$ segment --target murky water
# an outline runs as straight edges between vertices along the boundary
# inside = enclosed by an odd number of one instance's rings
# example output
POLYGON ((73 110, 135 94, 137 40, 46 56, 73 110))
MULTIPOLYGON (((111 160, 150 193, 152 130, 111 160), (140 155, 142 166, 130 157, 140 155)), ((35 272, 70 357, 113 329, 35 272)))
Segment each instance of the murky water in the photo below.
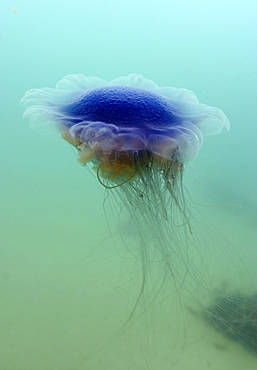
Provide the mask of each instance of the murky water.
POLYGON ((202 314, 220 294, 252 296, 257 292, 256 207, 256 63, 256 5, 254 1, 235 2, 231 1, 129 1, 77 1, 46 2, 21 1, 1 3, 1 105, 2 118, 1 153, 1 174, 0 318, 0 369, 91 369, 95 370, 118 369, 156 370, 257 369, 256 355, 206 322, 202 314), (181 244, 189 246, 186 279, 163 278, 163 271, 158 264, 150 264, 144 300, 138 303, 135 315, 125 324, 135 306, 142 281, 142 262, 132 254, 140 246, 132 224, 112 198, 91 173, 76 163, 76 153, 57 135, 46 135, 33 131, 22 118, 23 111, 18 102, 25 91, 33 87, 52 86, 66 74, 79 73, 110 79, 133 72, 141 73, 163 86, 184 87, 195 91, 200 101, 223 109, 231 123, 231 133, 206 138, 198 157, 187 165, 183 181, 185 188, 185 201, 190 214, 191 234, 183 228, 177 228, 181 244))

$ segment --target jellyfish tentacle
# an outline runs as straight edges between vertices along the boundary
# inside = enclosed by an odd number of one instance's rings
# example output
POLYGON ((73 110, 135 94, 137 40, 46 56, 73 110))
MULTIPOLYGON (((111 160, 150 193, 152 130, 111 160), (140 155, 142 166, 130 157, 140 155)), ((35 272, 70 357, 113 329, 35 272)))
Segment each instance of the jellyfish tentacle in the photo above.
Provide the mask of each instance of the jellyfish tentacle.
POLYGON ((137 175, 137 171, 135 169, 135 173, 133 174, 128 178, 119 184, 114 185, 110 186, 108 186, 105 184, 104 183, 101 179, 100 173, 102 164, 100 164, 97 168, 96 172, 97 174, 97 178, 100 184, 106 188, 107 189, 113 189, 121 186, 129 182, 137 175))

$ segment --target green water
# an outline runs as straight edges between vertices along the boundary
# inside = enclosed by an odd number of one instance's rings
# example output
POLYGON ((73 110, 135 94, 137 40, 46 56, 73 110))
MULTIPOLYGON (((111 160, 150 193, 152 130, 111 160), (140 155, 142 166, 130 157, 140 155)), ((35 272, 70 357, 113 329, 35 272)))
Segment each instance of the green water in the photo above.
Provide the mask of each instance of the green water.
POLYGON ((198 241, 199 267, 206 272, 210 295, 205 298, 207 302, 217 289, 228 293, 257 294, 256 179, 256 123, 257 73, 256 24, 257 6, 255 1, 209 0, 121 1, 117 0, 11 1, 0 1, 1 148, 0 275, 0 370, 54 370, 61 369, 120 370, 126 369, 149 370, 229 370, 257 369, 257 357, 209 326, 193 312, 189 300, 196 301, 202 293, 200 288, 190 291, 190 299, 183 304, 180 293, 170 282, 147 310, 139 307, 139 317, 123 328, 136 299, 141 278, 140 263, 127 253, 122 239, 130 241, 129 225, 114 225, 120 210, 104 208, 105 192, 93 176, 76 162, 76 155, 70 147, 56 135, 43 135, 33 131, 21 117, 23 112, 18 102, 28 88, 52 87, 64 76, 71 73, 81 73, 109 80, 133 72, 140 73, 162 86, 184 87, 194 91, 201 102, 222 108, 231 122, 231 133, 206 138, 198 157, 187 167, 184 182, 186 189, 185 196, 194 219, 193 232, 198 241))

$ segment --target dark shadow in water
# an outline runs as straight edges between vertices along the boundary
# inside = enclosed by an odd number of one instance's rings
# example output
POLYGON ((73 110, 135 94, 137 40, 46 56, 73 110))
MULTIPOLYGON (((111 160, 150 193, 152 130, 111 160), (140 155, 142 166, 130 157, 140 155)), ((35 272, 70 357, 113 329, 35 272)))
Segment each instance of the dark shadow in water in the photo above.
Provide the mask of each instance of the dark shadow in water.
POLYGON ((249 296, 237 295, 227 295, 223 294, 211 305, 205 310, 204 315, 205 318, 209 324, 213 325, 226 336, 238 342, 257 355, 257 294, 249 296))

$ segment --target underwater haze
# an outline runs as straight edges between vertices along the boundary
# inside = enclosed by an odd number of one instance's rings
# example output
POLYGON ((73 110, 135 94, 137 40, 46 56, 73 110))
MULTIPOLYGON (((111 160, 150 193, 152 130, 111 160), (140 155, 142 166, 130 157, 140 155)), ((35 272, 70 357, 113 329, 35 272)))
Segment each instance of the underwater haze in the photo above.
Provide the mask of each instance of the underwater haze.
POLYGON ((255 0, 195 0, 123 1, 115 0, 11 1, 0 1, 1 150, 0 273, 0 369, 23 370, 73 370, 77 369, 104 370, 230 370, 255 370, 257 366, 257 165, 256 127, 257 107, 257 5, 255 0), (166 200, 165 207, 155 206, 163 194, 159 187, 146 208, 140 208, 147 189, 155 190, 154 181, 146 184, 137 200, 128 198, 132 193, 122 193, 122 187, 126 182, 128 190, 134 188, 132 176, 112 188, 99 178, 99 172, 77 163, 77 147, 71 139, 61 140, 61 135, 47 127, 32 127, 23 117, 24 109, 19 103, 28 89, 55 88, 57 82, 68 75, 94 76, 108 81, 137 72, 161 87, 185 88, 194 92, 201 103, 221 109, 228 118, 231 127, 229 132, 205 137, 197 157, 186 163, 178 185, 179 195, 169 188, 174 201, 166 200), (166 229, 166 220, 172 212, 171 228, 166 229), (170 237, 173 252, 166 252, 170 237), (161 208, 162 222, 158 217, 161 208))

